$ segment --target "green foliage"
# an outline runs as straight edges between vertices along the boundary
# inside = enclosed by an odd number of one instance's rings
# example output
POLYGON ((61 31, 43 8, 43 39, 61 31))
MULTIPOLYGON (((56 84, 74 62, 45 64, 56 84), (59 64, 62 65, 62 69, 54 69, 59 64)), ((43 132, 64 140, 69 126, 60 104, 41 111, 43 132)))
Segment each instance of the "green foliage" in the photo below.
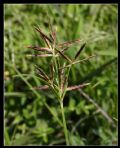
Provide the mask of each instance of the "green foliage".
POLYGON ((49 67, 48 62, 50 61, 49 56, 47 59, 39 57, 37 58, 25 56, 36 52, 26 47, 29 45, 44 47, 45 44, 41 41, 39 34, 35 31, 34 26, 38 25, 47 34, 49 34, 48 15, 53 23, 53 27, 57 28, 57 42, 61 43, 62 42, 74 40, 79 38, 81 42, 71 46, 69 50, 64 52, 72 59, 86 40, 86 47, 78 57, 78 60, 83 59, 92 54, 97 54, 97 57, 93 58, 88 61, 74 65, 71 71, 70 70, 69 86, 76 85, 86 82, 90 82, 90 85, 83 88, 83 91, 93 99, 113 120, 116 126, 114 128, 108 121, 95 107, 92 103, 88 102, 78 91, 68 91, 64 99, 65 113, 71 145, 117 145, 117 136, 118 138, 117 125, 118 111, 117 107, 118 93, 117 89, 118 85, 117 71, 118 43, 118 6, 110 4, 88 4, 72 5, 68 4, 62 5, 40 5, 32 4, 28 5, 24 4, 4 4, 4 58, 5 70, 4 68, 5 92, 4 118, 5 126, 4 135, 5 145, 65 145, 64 135, 60 109, 57 99, 50 91, 41 91, 35 90, 32 88, 43 84, 43 83, 36 74, 34 64, 44 67, 44 70, 49 74, 49 67))

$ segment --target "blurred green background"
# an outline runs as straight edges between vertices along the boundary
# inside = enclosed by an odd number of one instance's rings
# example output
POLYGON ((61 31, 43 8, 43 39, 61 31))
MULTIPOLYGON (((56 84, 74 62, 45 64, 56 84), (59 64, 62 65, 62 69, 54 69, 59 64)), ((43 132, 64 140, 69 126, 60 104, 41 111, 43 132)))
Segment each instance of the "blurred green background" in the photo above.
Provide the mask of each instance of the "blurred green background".
MULTIPOLYGON (((70 72, 69 85, 75 85, 86 82, 90 82, 91 84, 82 90, 88 95, 111 117, 114 122, 114 128, 108 121, 96 108, 96 107, 82 96, 79 91, 72 91, 66 94, 64 101, 65 113, 70 139, 71 145, 117 145, 118 134, 117 129, 117 118, 118 112, 117 105, 118 93, 117 89, 118 85, 118 81, 117 77, 118 72, 117 68, 118 44, 118 6, 110 4, 103 5, 103 4, 79 4, 74 5, 70 4, 65 5, 37 4, 28 5, 24 4, 5 4, 4 8, 4 81, 5 90, 4 97, 5 95, 4 112, 4 122, 5 128, 4 133, 5 145, 64 145, 65 143, 63 129, 60 122, 62 121, 60 109, 58 102, 54 95, 50 92, 46 91, 39 91, 31 89, 32 87, 41 85, 42 84, 38 77, 36 76, 34 64, 37 64, 43 67, 47 72, 49 68, 48 59, 44 58, 34 58, 25 56, 28 54, 34 53, 35 52, 25 47, 28 45, 37 45, 42 46, 43 44, 38 34, 33 27, 38 24, 45 33, 49 33, 48 21, 48 15, 51 20, 53 25, 57 30, 57 39, 59 43, 75 39, 81 39, 87 41, 87 44, 79 59, 82 59, 93 54, 97 54, 98 56, 84 63, 75 65, 70 72)), ((70 50, 66 53, 71 57, 76 53, 82 44, 81 42, 72 46, 70 50)))

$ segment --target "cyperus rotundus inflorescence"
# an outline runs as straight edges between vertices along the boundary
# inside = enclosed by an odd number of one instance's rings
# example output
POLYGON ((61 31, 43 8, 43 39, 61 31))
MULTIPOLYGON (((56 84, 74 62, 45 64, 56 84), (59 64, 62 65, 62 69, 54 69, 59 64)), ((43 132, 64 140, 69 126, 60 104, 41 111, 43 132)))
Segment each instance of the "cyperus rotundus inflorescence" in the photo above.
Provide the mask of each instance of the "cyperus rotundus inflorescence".
POLYGON ((35 67, 40 78, 45 84, 45 85, 38 87, 34 87, 34 89, 43 90, 51 89, 55 95, 58 100, 60 104, 62 115, 64 131, 65 135, 66 143, 68 145, 70 144, 69 141, 68 133, 64 113, 63 103, 64 97, 67 91, 78 90, 76 89, 82 88, 90 84, 91 83, 86 83, 72 86, 68 86, 68 79, 70 71, 70 70, 72 67, 72 65, 84 62, 91 58, 95 56, 96 55, 93 55, 89 56, 84 59, 80 60, 78 60, 78 58, 82 51, 85 47, 86 43, 84 42, 80 48, 76 53, 72 59, 67 55, 64 53, 71 48, 68 48, 75 43, 78 43, 82 40, 78 39, 74 40, 65 42, 63 43, 57 43, 56 36, 56 32, 53 28, 51 24, 50 25, 50 34, 49 36, 44 33, 43 32, 39 27, 35 27, 36 30, 45 43, 46 47, 34 46, 26 46, 29 48, 34 50, 38 52, 37 54, 33 54, 29 56, 37 57, 41 57, 43 58, 50 57, 49 69, 50 73, 49 75, 42 69, 43 68, 35 64, 35 67), (62 60, 63 58, 63 62, 61 62, 62 60))

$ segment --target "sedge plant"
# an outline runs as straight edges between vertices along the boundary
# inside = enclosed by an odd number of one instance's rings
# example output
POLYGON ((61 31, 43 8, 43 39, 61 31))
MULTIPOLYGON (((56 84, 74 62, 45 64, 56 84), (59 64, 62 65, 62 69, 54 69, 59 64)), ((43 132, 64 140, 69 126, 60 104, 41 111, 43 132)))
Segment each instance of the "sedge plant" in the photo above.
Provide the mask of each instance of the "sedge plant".
POLYGON ((44 33, 43 32, 40 28, 39 26, 35 26, 35 30, 39 33, 40 37, 44 40, 42 41, 45 42, 45 47, 35 46, 28 46, 26 47, 37 51, 39 53, 28 55, 30 56, 44 58, 50 57, 49 70, 50 71, 49 76, 43 69, 43 68, 37 65, 35 65, 37 73, 41 80, 42 81, 43 81, 45 85, 38 87, 34 87, 34 89, 43 90, 45 90, 50 89, 55 95, 60 105, 61 109, 62 118, 63 124, 63 128, 65 136, 66 145, 70 145, 70 144, 67 127, 64 111, 63 101, 66 93, 68 91, 76 90, 80 88, 82 88, 90 84, 91 83, 86 83, 78 85, 72 86, 68 86, 68 80, 70 71, 73 65, 76 64, 83 62, 95 56, 96 55, 93 55, 89 56, 84 59, 80 60, 78 60, 78 58, 81 53, 81 52, 85 47, 86 43, 84 42, 80 48, 76 53, 74 56, 73 60, 64 53, 69 49, 71 49, 69 47, 75 43, 78 43, 82 40, 78 39, 72 41, 68 41, 63 43, 58 43, 56 37, 56 32, 53 28, 51 24, 49 24, 50 28, 50 32, 49 36, 44 33))

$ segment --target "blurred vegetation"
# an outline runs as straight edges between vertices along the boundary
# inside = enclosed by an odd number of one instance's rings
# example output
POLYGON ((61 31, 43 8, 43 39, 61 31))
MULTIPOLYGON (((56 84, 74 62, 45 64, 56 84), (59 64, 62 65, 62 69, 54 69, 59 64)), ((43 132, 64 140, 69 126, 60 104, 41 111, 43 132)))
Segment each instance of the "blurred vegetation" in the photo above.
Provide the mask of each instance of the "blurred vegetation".
MULTIPOLYGON (((71 145, 117 145, 118 140, 117 123, 118 110, 117 106, 118 96, 118 72, 117 68, 118 44, 118 6, 110 4, 103 5, 103 4, 79 4, 74 5, 70 4, 66 5, 45 5, 5 4, 4 7, 4 65, 5 63, 4 76, 5 92, 4 119, 5 129, 4 131, 5 145, 65 145, 65 140, 61 120, 62 122, 60 108, 56 98, 50 91, 39 91, 31 89, 32 87, 41 85, 42 83, 36 75, 34 64, 41 65, 47 72, 49 67, 48 63, 50 59, 42 58, 34 58, 25 56, 28 54, 34 53, 35 52, 25 47, 28 45, 37 45, 42 46, 43 44, 38 33, 37 34, 33 26, 38 24, 45 33, 49 33, 47 14, 52 21, 53 25, 57 30, 57 39, 59 43, 79 38, 87 41, 87 44, 79 59, 82 59, 92 54, 97 54, 98 56, 84 63, 75 65, 70 72, 69 85, 76 85, 85 82, 90 82, 91 84, 82 90, 95 101, 111 118, 114 122, 115 126, 113 127, 103 115, 98 110, 93 104, 89 102, 81 95, 79 91, 72 91, 67 94, 64 99, 65 113, 70 139, 71 145)), ((71 58, 81 46, 81 42, 72 46, 70 50, 66 52, 71 58)))

